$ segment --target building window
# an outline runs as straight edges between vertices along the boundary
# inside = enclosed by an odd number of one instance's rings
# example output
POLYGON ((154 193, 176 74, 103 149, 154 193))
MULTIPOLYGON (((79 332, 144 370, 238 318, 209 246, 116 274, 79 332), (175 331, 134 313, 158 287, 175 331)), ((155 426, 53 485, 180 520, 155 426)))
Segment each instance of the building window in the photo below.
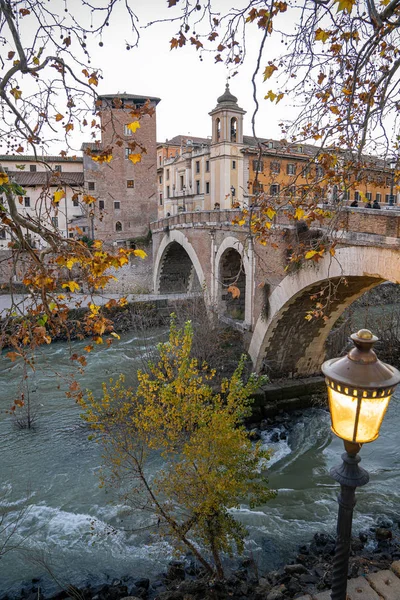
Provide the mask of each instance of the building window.
POLYGON ((37 166, 35 165, 30 165, 30 172, 36 172, 37 170, 37 166))
POLYGON ((133 151, 129 148, 125 148, 125 159, 129 159, 129 157, 132 152, 133 151))
POLYGON ((263 189, 263 184, 257 181, 253 183, 253 194, 262 193, 264 188, 263 189))
POLYGON ((0 232, 0 239, 6 239, 6 233, 5 229, 1 229, 0 232))
POLYGON ((360 199, 360 195, 359 191, 355 191, 354 195, 354 199, 355 201, 359 201, 360 199))
POLYGON ((217 119, 216 120, 216 140, 217 142, 220 141, 221 137, 221 123, 219 118, 217 119))
POLYGON ((377 202, 381 202, 381 193, 376 193, 376 200, 377 202))
POLYGON ((237 140, 237 118, 235 117, 234 116, 231 120, 231 126, 230 137, 232 142, 236 142, 237 140))
POLYGON ((52 224, 54 228, 58 228, 58 217, 52 217, 51 220, 52 224))
POLYGON ((303 147, 302 146, 298 146, 298 148, 297 149, 299 153, 303 153, 303 147))
POLYGON ((288 195, 291 197, 295 197, 296 195, 296 186, 294 185, 288 187, 288 195))
POLYGON ((115 210, 119 210, 120 208, 120 202, 118 201, 114 201, 114 208, 115 210))
POLYGON ((366 192, 366 198, 368 201, 372 201, 372 193, 370 192, 366 192))
POLYGON ((88 190, 90 191, 94 191, 95 189, 95 182, 91 181, 89 181, 88 184, 88 190))
POLYGON ((184 188, 184 177, 182 174, 180 177, 180 190, 183 190, 184 188))
POLYGON ((302 173, 303 178, 306 178, 310 176, 310 167, 308 164, 307 166, 303 168, 302 173))
POLYGON ((170 173, 168 168, 166 171, 166 179, 169 180, 170 173))
POLYGON ((129 126, 125 125, 124 126, 124 135, 127 136, 132 136, 133 134, 132 130, 127 127, 129 126))
POLYGON ((209 172, 210 170, 210 161, 208 160, 206 160, 205 169, 206 172, 209 172))
POLYGON ((385 194, 385 202, 389 204, 390 202, 390 194, 385 194))
POLYGON ((159 204, 161 205, 163 204, 163 200, 162 193, 160 193, 159 196, 159 204))
POLYGON ((324 171, 322 166, 318 165, 316 167, 316 178, 319 179, 323 178, 324 174, 324 171))
POLYGON ((198 180, 196 180, 196 194, 200 194, 200 181, 198 180))
POLYGON ((117 223, 116 221, 115 228, 116 232, 121 232, 122 230, 122 223, 118 221, 117 223))
POLYGON ((24 206, 26 207, 30 207, 31 203, 30 205, 30 197, 24 197, 24 206))
POLYGON ((236 170, 236 160, 233 160, 232 163, 232 170, 236 170))
POLYGON ((287 174, 290 175, 295 175, 296 173, 296 165, 293 163, 288 163, 287 166, 287 174))
POLYGON ((162 177, 160 174, 159 179, 159 184, 162 184, 162 177))
POLYGON ((275 174, 279 174, 280 172, 280 168, 281 166, 279 161, 271 161, 270 164, 270 169, 271 173, 275 174))
POLYGON ((54 168, 55 172, 61 172, 62 170, 62 169, 61 165, 56 165, 54 168))
POLYGON ((277 196, 279 195, 280 187, 278 184, 272 184, 270 187, 270 195, 273 196, 277 196))
POLYGON ((205 193, 208 194, 210 193, 210 182, 206 182, 205 185, 205 193))
POLYGON ((100 210, 104 210, 105 206, 105 204, 104 200, 99 200, 99 208, 100 210))
POLYGON ((127 181, 127 188, 134 188, 134 180, 130 179, 128 180, 127 181))
POLYGON ((263 161, 261 160, 253 160, 252 165, 253 163, 253 170, 257 172, 262 172, 263 170, 263 161))
POLYGON ((343 193, 343 198, 345 201, 349 201, 350 199, 350 192, 349 190, 345 190, 343 193))
POLYGON ((196 161, 195 165, 196 169, 196 174, 199 174, 200 172, 200 161, 196 161))
POLYGON ((166 192, 167 198, 170 198, 170 186, 167 186, 166 188, 166 192))
POLYGON ((74 238, 74 234, 73 233, 69 233, 69 238, 74 238))
POLYGON ((73 199, 73 205, 74 207, 78 207, 79 206, 79 202, 78 199, 73 199))

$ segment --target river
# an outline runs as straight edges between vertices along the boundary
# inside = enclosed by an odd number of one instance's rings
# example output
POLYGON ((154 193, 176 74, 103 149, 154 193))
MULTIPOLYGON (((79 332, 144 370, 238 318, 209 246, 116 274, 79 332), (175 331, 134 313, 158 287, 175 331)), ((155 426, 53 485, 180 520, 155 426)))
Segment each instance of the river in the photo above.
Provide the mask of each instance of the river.
MULTIPOLYGON (((0 505, 6 513, 6 522, 16 518, 25 509, 11 542, 19 549, 6 553, 0 561, 0 594, 16 595, 33 578, 41 578, 41 587, 49 594, 60 590, 54 578, 62 584, 82 585, 87 582, 98 583, 125 576, 156 576, 173 556, 168 541, 158 539, 142 514, 129 514, 127 508, 119 504, 112 492, 99 488, 98 475, 101 459, 100 447, 88 438, 88 432, 81 420, 79 407, 65 396, 65 382, 57 383, 54 370, 68 380, 71 367, 67 345, 55 342, 37 358, 37 369, 30 381, 30 395, 40 407, 35 430, 21 430, 15 427, 12 416, 6 413, 18 390, 22 368, 20 363, 3 362, 0 372, 1 387, 0 410, 0 505)), ((343 443, 330 433, 329 415, 323 409, 307 409, 295 420, 288 439, 270 444, 271 431, 265 432, 263 442, 274 450, 269 473, 270 485, 278 490, 278 497, 265 506, 251 510, 244 504, 234 513, 248 528, 247 552, 251 553, 262 569, 276 568, 293 556, 297 546, 310 540, 316 531, 335 531, 337 484, 329 478, 329 468, 340 461, 343 443)), ((381 515, 397 519, 400 493, 400 455, 398 451, 399 409, 400 395, 394 395, 378 440, 362 449, 363 466, 371 472, 371 482, 359 492, 354 525, 355 531, 371 526, 381 515)), ((149 350, 149 345, 132 333, 123 336, 108 349, 99 346, 89 355, 82 386, 99 392, 102 381, 123 372, 130 381, 149 350)), ((153 330, 149 344, 154 345, 164 333, 153 330)), ((87 342, 73 342, 73 352, 79 351, 87 342)), ((0 550, 2 525, 0 520, 0 550)))

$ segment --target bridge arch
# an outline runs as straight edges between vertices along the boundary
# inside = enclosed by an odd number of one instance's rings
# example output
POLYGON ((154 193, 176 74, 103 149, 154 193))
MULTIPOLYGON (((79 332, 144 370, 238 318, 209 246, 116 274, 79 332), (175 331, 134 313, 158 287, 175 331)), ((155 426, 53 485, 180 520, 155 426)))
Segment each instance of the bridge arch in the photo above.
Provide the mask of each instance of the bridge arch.
POLYGON ((245 325, 251 325, 252 320, 253 278, 252 254, 246 250, 243 244, 236 238, 232 236, 226 236, 219 246, 215 258, 215 279, 216 279, 214 304, 227 315, 231 316, 237 320, 243 320, 245 325), (229 295, 228 299, 227 284, 235 282, 237 276, 237 280, 236 284, 242 294, 235 300, 229 295))
POLYGON ((317 264, 308 265, 295 274, 286 276, 270 295, 267 318, 260 317, 256 324, 249 348, 249 353, 258 372, 265 368, 272 374, 305 376, 320 372, 320 367, 325 355, 325 343, 328 335, 334 324, 346 308, 366 291, 385 281, 400 283, 400 254, 398 250, 376 247, 352 246, 337 249, 335 257, 327 256, 317 264), (334 293, 325 313, 326 319, 313 319, 309 321, 305 320, 306 311, 314 308, 316 302, 309 297, 318 293, 327 285, 334 293))
POLYGON ((205 283, 204 273, 198 257, 192 245, 183 233, 176 230, 172 230, 165 234, 158 249, 154 265, 153 288, 156 293, 183 293, 193 291, 201 291, 205 283))

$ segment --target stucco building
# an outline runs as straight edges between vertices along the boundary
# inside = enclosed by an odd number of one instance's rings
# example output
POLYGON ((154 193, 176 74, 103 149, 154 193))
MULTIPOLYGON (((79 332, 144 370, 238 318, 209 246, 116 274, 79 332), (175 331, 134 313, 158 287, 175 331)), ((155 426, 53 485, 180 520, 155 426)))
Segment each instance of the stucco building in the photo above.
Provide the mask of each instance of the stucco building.
MULTIPOLYGON (((350 202, 364 198, 370 202, 389 203, 393 192, 392 201, 397 202, 397 194, 394 184, 394 171, 388 163, 373 157, 365 160, 359 182, 354 175, 347 181, 337 185, 326 181, 328 157, 321 158, 320 148, 309 144, 289 144, 284 141, 246 136, 243 132, 243 117, 245 112, 238 104, 238 100, 231 92, 227 83, 224 94, 218 98, 216 106, 209 114, 211 118, 210 128, 211 136, 203 138, 178 135, 171 139, 157 145, 158 209, 159 218, 185 211, 195 211, 215 209, 228 209, 234 206, 248 207, 253 204, 258 194, 290 200, 294 197, 301 198, 311 194, 319 199, 331 202, 342 200, 350 202)), ((324 150, 325 156, 331 150, 324 150)))

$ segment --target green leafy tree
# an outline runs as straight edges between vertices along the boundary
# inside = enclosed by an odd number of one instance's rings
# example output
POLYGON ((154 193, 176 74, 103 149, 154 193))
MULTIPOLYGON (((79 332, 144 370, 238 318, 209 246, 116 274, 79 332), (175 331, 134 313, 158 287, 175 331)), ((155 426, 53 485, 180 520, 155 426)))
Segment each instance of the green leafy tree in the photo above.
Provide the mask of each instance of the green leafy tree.
POLYGON ((123 378, 103 385, 103 397, 96 401, 92 393, 82 404, 85 409, 84 417, 103 446, 105 466, 102 476, 103 483, 120 490, 125 502, 151 513, 159 525, 158 531, 169 536, 178 548, 186 547, 191 550, 210 575, 224 577, 221 553, 243 552, 246 530, 231 514, 230 509, 237 507, 245 500, 252 506, 264 504, 276 494, 267 487, 267 480, 260 473, 270 455, 259 446, 250 443, 242 419, 251 412, 251 397, 261 381, 253 375, 245 384, 242 379, 243 359, 231 378, 222 382, 220 393, 215 393, 210 384, 214 375, 205 364, 201 365, 190 355, 193 335, 190 322, 181 330, 172 322, 168 342, 160 344, 158 362, 150 365, 149 373, 139 372, 137 390, 126 389, 123 378), (149 464, 156 455, 161 455, 164 464, 155 476, 149 473, 149 464))

